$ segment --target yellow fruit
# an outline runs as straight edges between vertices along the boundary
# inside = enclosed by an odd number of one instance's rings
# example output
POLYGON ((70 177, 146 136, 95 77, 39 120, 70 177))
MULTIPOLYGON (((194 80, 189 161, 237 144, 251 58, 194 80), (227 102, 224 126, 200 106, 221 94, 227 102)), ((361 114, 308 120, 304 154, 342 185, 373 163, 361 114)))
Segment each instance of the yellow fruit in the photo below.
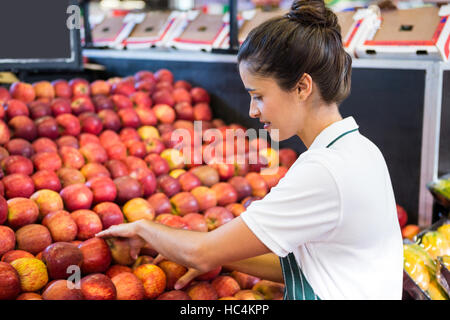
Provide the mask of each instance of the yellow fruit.
POLYGON ((444 236, 444 235, 437 231, 429 231, 423 235, 420 246, 424 248, 428 253, 434 261, 439 256, 450 255, 450 244, 448 240, 444 236))
POLYGON ((145 125, 147 126, 141 126, 137 131, 142 140, 146 140, 151 138, 155 138, 158 139, 161 137, 157 128, 153 126, 145 125))
POLYGON ((176 179, 182 174, 186 172, 186 170, 182 169, 175 169, 171 171, 170 171, 169 175, 176 179))
POLYGON ((419 287, 424 291, 428 290, 430 282, 430 276, 428 272, 426 267, 421 263, 414 263, 416 264, 406 261, 404 263, 404 268, 405 270, 419 287))
POLYGON ((439 227, 437 230, 439 232, 448 240, 446 241, 450 241, 450 222, 439 227))
POLYGON ((36 291, 40 289, 46 285, 48 281, 48 275, 46 265, 40 260, 36 258, 19 258, 10 263, 16 270, 18 272, 21 284, 22 291, 27 292, 32 292, 36 291))
POLYGON ((442 262, 446 268, 450 270, 450 256, 448 255, 446 255, 442 257, 442 262))
POLYGON ((185 160, 182 153, 177 149, 176 149, 170 148, 172 149, 165 149, 165 150, 161 152, 160 156, 168 162, 170 170, 179 169, 183 169, 185 164, 185 160))
POLYGON ((444 291, 442 290, 440 286, 437 282, 438 281, 434 280, 430 282, 427 292, 432 300, 448 300, 448 298, 444 291))
POLYGON ((424 249, 420 246, 416 244, 409 244, 404 246, 404 260, 412 264, 420 263, 424 265, 427 269, 431 276, 435 276, 436 263, 424 249))

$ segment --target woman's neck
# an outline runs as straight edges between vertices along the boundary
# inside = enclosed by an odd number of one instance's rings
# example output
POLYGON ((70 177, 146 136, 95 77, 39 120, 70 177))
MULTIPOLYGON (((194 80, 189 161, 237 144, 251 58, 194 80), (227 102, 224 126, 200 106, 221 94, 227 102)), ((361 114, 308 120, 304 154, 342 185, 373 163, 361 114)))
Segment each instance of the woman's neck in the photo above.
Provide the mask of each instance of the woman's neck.
POLYGON ((302 126, 297 134, 303 142, 308 149, 315 139, 325 128, 338 121, 342 120, 342 117, 338 109, 338 107, 335 103, 330 105, 325 105, 315 106, 310 108, 311 112, 308 113, 304 121, 302 126))

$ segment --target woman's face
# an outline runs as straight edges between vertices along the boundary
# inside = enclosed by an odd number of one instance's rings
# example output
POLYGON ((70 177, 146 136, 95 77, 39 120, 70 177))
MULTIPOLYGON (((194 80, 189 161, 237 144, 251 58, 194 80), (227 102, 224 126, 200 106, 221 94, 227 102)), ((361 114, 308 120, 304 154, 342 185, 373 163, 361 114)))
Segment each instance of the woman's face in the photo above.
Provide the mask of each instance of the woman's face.
POLYGON ((246 89, 249 93, 251 97, 249 115, 253 118, 257 118, 264 124, 264 128, 268 131, 272 139, 280 141, 290 138, 298 132, 301 122, 302 117, 298 97, 297 90, 287 91, 280 88, 276 81, 272 78, 265 78, 254 75, 249 71, 247 63, 244 61, 239 64, 239 70, 241 78, 246 89))

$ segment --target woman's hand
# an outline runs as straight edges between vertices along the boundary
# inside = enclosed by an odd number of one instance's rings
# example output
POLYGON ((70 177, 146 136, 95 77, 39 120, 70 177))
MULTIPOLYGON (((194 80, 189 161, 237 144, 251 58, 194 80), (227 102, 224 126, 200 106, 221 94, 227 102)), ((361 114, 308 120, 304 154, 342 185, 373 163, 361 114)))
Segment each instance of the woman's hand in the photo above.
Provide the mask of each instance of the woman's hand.
POLYGON ((98 237, 125 237, 129 238, 137 236, 137 229, 139 221, 135 221, 137 222, 125 223, 111 226, 107 229, 100 232, 95 235, 98 237))

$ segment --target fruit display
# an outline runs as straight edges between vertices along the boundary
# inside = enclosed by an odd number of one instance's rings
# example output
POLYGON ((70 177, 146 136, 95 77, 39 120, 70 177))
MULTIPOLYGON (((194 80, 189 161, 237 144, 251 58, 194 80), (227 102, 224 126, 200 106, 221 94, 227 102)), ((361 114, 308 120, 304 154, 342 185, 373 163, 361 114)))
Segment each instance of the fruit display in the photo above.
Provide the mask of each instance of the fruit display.
POLYGON ((284 285, 220 267, 196 278, 183 289, 174 289, 175 282, 187 272, 187 268, 169 260, 152 263, 158 252, 143 247, 137 259, 132 259, 126 243, 121 239, 103 239, 94 236, 113 225, 147 219, 176 228, 206 232, 219 228, 241 214, 253 201, 263 198, 280 180, 298 156, 293 149, 274 150, 266 139, 245 137, 242 150, 225 138, 227 131, 234 132, 244 128, 237 124, 226 124, 220 119, 214 119, 208 92, 183 80, 175 80, 170 70, 161 69, 154 72, 144 70, 127 77, 116 77, 90 82, 79 77, 71 80, 40 81, 32 84, 17 82, 8 89, 0 88, 0 186, 0 299, 79 300, 135 300, 150 299, 167 300, 214 299, 249 300, 282 299, 284 285), (242 151, 244 161, 221 162, 217 150, 234 155, 242 151), (201 138, 208 128, 220 134, 209 140, 201 138), (261 170, 275 164, 280 167, 273 173, 265 176, 261 170), (258 156, 256 164, 250 161, 255 152, 258 156), (200 134, 200 144, 196 143, 196 134, 200 134), (198 123, 202 125, 199 132, 194 125, 198 123))
POLYGON ((450 222, 446 221, 434 230, 424 230, 417 238, 416 243, 408 242, 404 242, 404 270, 420 289, 425 294, 425 298, 436 300, 449 300, 449 284, 448 280, 443 273, 448 274, 448 263, 450 255, 450 222))

